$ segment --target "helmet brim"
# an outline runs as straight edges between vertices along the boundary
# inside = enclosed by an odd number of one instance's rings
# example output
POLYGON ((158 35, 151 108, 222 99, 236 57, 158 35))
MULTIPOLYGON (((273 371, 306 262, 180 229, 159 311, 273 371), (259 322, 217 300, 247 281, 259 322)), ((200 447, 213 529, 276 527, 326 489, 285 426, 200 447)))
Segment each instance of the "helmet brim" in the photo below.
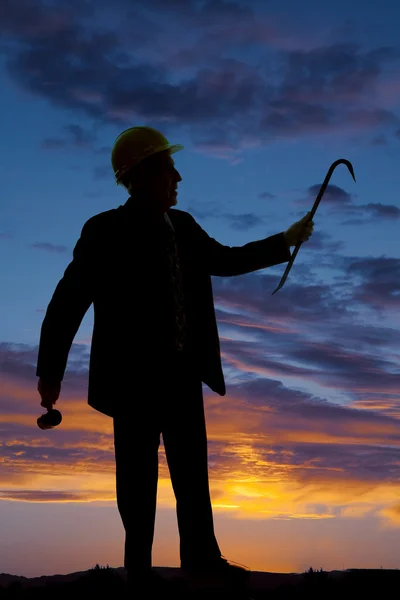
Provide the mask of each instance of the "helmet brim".
POLYGON ((174 144, 176 145, 169 145, 169 148, 166 149, 169 149, 171 154, 172 154, 184 149, 184 146, 179 144, 174 144))

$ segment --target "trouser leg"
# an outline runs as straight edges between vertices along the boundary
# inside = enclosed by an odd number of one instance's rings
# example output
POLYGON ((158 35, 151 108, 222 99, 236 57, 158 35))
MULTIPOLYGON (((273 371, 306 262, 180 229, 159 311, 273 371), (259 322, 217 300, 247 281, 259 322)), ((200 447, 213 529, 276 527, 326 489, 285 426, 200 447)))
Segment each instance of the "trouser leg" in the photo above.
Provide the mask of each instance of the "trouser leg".
POLYGON ((158 451, 160 440, 160 432, 158 423, 154 415, 147 413, 139 417, 123 416, 114 418, 114 436, 116 471, 116 483, 117 505, 125 531, 125 548, 124 565, 129 573, 151 569, 156 510, 158 471, 158 451))
POLYGON ((168 392, 169 397, 163 413, 162 432, 168 466, 176 499, 177 516, 180 539, 180 550, 181 566, 187 568, 193 563, 204 562, 221 557, 221 553, 215 536, 209 487, 207 439, 201 380, 195 377, 191 370, 185 366, 176 376, 168 392))

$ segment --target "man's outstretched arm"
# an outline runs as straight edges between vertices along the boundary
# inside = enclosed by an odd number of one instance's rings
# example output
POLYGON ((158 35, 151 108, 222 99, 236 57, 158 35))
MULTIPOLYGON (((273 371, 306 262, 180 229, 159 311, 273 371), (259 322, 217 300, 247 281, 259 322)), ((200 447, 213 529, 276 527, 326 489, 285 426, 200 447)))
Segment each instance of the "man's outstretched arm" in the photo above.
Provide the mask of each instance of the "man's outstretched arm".
POLYGON ((224 245, 209 236, 193 218, 196 243, 198 245, 208 272, 213 276, 230 277, 245 274, 289 261, 291 257, 290 246, 285 237, 285 231, 260 240, 248 243, 243 246, 232 247, 224 245))
POLYGON ((90 218, 85 224, 82 230, 81 235, 73 251, 73 259, 66 269, 62 278, 57 285, 46 312, 41 329, 36 375, 42 379, 48 381, 62 382, 68 359, 68 355, 74 338, 85 315, 93 300, 92 271, 93 267, 94 243, 93 225, 90 218))

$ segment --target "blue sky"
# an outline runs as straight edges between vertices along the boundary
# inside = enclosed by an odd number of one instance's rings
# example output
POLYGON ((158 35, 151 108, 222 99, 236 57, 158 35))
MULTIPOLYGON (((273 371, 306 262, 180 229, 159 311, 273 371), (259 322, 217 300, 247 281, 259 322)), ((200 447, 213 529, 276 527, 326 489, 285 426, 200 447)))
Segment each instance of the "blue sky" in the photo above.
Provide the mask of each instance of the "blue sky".
MULTIPOLYGON (((310 210, 330 164, 342 156, 353 162, 357 183, 343 166, 337 168, 318 209, 312 239, 302 246, 285 286, 272 297, 285 265, 232 279, 212 278, 227 394, 223 399, 203 386, 210 439, 210 477, 216 524, 224 554, 255 569, 294 571, 312 566, 324 568, 398 566, 400 428, 398 407, 400 263, 399 259, 400 53, 398 42, 399 9, 393 0, 377 3, 263 2, 136 1, 116 0, 113 4, 71 1, 13 0, 0 6, 1 131, 0 272, 2 284, 0 299, 0 425, 1 429, 0 520, 21 525, 7 530, 6 542, 0 549, 2 570, 28 576, 88 568, 97 562, 122 565, 123 532, 115 504, 111 420, 86 407, 87 365, 92 323, 92 307, 86 315, 74 343, 59 405, 64 417, 62 429, 41 433, 35 423, 41 411, 35 372, 40 326, 49 300, 68 263, 84 222, 91 216, 124 203, 128 194, 115 185, 110 163, 112 143, 125 127, 149 124, 186 148, 173 157, 182 176, 177 208, 190 212, 209 235, 233 247, 283 231, 310 210), (43 544, 40 562, 31 551, 39 534, 43 544), (51 519, 53 535, 43 535, 43 520, 51 519), (54 559, 54 543, 66 549, 54 559), (83 544, 79 523, 87 523, 83 544)), ((178 565, 174 502, 163 455, 154 563, 178 565)))

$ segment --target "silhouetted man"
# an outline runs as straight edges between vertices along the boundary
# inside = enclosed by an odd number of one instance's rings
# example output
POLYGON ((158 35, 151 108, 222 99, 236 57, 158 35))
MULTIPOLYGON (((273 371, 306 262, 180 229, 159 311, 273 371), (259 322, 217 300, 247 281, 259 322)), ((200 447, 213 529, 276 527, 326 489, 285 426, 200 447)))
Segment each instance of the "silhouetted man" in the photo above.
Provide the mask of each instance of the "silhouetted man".
POLYGON ((134 127, 122 133, 115 142, 111 159, 117 183, 125 186, 131 195, 123 206, 95 215, 85 223, 69 264, 51 299, 42 325, 37 370, 42 406, 51 409, 58 398, 71 345, 89 305, 94 304, 94 325, 90 358, 88 403, 95 409, 113 418, 115 451, 117 504, 126 533, 125 562, 129 583, 150 587, 161 583, 151 568, 158 475, 158 449, 162 435, 176 502, 180 544, 181 568, 190 576, 222 576, 228 580, 245 579, 247 571, 231 564, 223 558, 215 536, 208 481, 207 442, 202 389, 202 381, 222 397, 226 393, 213 300, 211 276, 232 277, 286 262, 290 259, 290 246, 310 238, 314 222, 304 225, 308 215, 284 232, 240 247, 225 246, 208 236, 189 213, 172 208, 177 202, 177 186, 181 179, 171 155, 183 146, 171 146, 161 133, 148 127, 134 127))

